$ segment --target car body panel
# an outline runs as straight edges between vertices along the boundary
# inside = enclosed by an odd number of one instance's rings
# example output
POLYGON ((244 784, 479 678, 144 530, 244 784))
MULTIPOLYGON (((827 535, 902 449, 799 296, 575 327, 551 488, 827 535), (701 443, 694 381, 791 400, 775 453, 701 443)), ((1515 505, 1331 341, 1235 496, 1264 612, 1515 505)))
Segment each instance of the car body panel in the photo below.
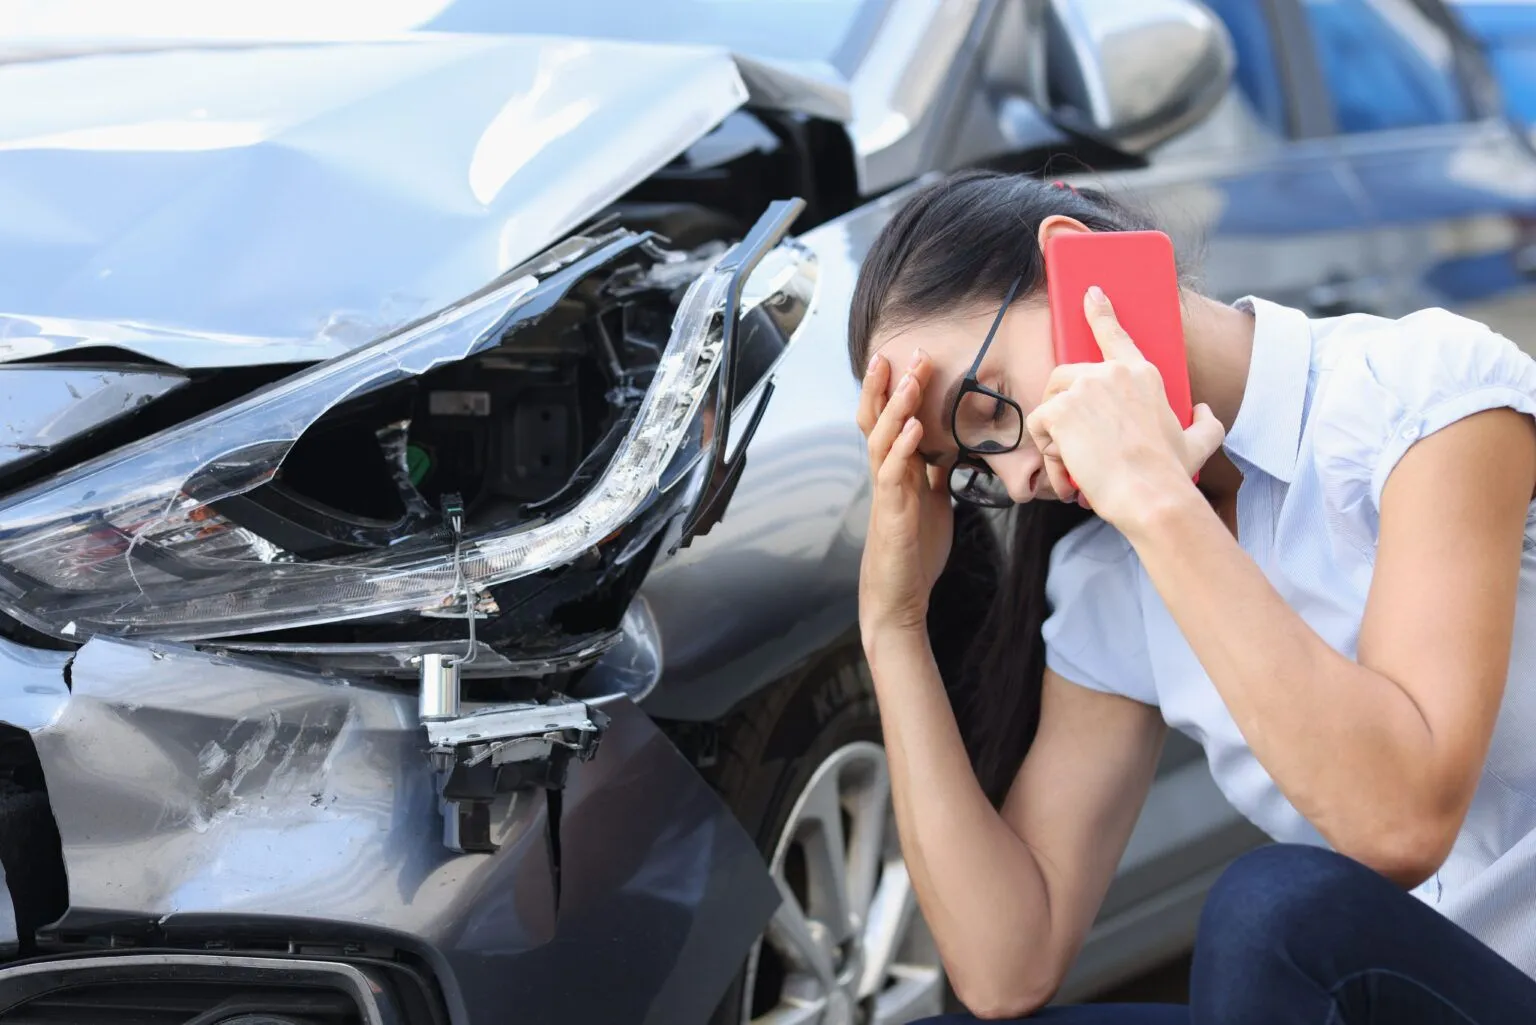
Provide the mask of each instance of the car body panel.
POLYGON ((1451 5, 1468 32, 1481 44, 1491 68, 1499 83, 1504 103, 1504 111, 1511 121, 1528 129, 1536 125, 1536 4, 1525 0, 1461 0, 1451 5))
POLYGON ((547 801, 540 790, 512 795, 498 813, 499 851, 490 855, 450 853, 433 828, 437 796, 411 696, 177 648, 94 640, 70 664, 71 689, 64 688, 63 667, 0 648, 0 720, 30 730, 43 766, 64 847, 72 905, 56 931, 107 933, 158 944, 193 944, 238 922, 243 934, 376 942, 408 951, 432 964, 456 1023, 500 1022, 513 1006, 532 1020, 693 1022, 707 1016, 779 899, 750 836, 644 714, 625 701, 604 707, 613 721, 594 760, 572 767, 552 847, 547 801), (602 987, 575 987, 573 981, 596 972, 602 987), (592 961, 600 950, 621 950, 607 964, 592 961))
POLYGON ((1529 264, 1536 216, 1536 165, 1529 146, 1501 119, 1380 133, 1348 139, 1346 151, 1352 172, 1359 177, 1361 193, 1372 207, 1373 235, 1384 289, 1378 303, 1364 308, 1396 317, 1426 306, 1440 306, 1480 319, 1529 350, 1536 346, 1536 331, 1530 318, 1536 310, 1535 266, 1529 264))
POLYGON ((360 347, 386 331, 456 302, 575 228, 700 137, 746 99, 746 88, 730 55, 717 50, 575 40, 439 36, 369 42, 165 48, 0 64, 0 200, 11 213, 0 226, 0 360, 39 357, 81 347, 110 346, 187 368, 315 361, 360 347))
MULTIPOLYGON (((279 3, 266 10, 211 16, 172 2, 140 4, 133 19, 124 19, 110 0, 63 0, 56 6, 0 14, 0 37, 18 53, 69 51, 73 47, 156 45, 172 39, 184 44, 315 43, 438 37, 564 39, 567 45, 591 46, 617 59, 605 67, 561 68, 560 88, 587 75, 608 81, 633 73, 634 48, 672 48, 677 42, 721 60, 737 53, 754 102, 845 122, 854 148, 857 178, 865 196, 882 192, 962 154, 944 152, 958 89, 971 67, 971 55, 998 0, 837 0, 806 7, 789 19, 774 0, 720 6, 698 0, 673 0, 667 9, 615 0, 583 0, 557 5, 502 4, 483 0, 439 0, 381 8, 335 20, 318 15, 310 6, 279 3)), ((657 143, 635 124, 635 151, 618 151, 623 161, 657 143)), ((625 110, 635 114, 646 97, 637 92, 625 110)), ((563 142, 549 161, 569 159, 563 142)), ((529 136, 559 124, 544 120, 529 136)))

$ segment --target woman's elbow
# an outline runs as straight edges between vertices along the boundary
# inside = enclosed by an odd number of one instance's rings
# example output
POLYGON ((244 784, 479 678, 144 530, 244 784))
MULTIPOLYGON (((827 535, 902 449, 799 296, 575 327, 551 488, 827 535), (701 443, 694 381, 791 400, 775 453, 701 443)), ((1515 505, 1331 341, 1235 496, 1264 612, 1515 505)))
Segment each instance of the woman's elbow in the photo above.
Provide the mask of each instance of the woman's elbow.
POLYGON ((1459 831, 1461 817, 1421 814, 1397 826, 1378 829, 1373 835, 1361 838, 1351 849, 1341 849, 1340 853, 1350 856, 1405 889, 1413 889, 1434 875, 1448 858, 1459 831))
POLYGON ((958 999, 973 1016, 981 1020, 1007 1020, 1024 1018, 1043 1008, 1054 995, 1059 985, 1059 980, 1052 978, 1032 978, 1022 973, 998 973, 989 978, 977 977, 976 973, 952 973, 949 981, 958 999))

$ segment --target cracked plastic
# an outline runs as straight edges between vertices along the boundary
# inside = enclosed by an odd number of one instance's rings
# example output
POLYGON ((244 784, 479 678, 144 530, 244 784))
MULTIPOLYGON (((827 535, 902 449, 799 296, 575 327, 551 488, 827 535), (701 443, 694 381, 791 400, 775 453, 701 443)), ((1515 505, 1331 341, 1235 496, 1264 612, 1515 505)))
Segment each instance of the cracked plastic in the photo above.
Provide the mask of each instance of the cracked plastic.
MULTIPOLYGON (((564 265, 540 281, 532 274, 517 276, 374 344, 285 379, 253 396, 74 469, 0 505, 0 606, 36 628, 66 638, 99 633, 195 640, 449 606, 460 592, 451 550, 441 539, 420 535, 378 553, 303 563, 218 515, 210 506, 268 482, 303 431, 342 401, 485 350, 523 322, 538 316, 581 279, 647 240, 622 230, 590 243, 579 259, 567 244, 555 256, 564 265)), ((779 237, 762 226, 740 247, 727 253, 691 284, 675 316, 672 333, 641 407, 604 473, 565 515, 530 526, 465 535, 463 575, 474 587, 485 588, 559 565, 617 532, 656 494, 658 481, 690 428, 717 377, 722 346, 721 313, 731 289, 779 237)), ((780 209, 769 221, 780 234, 787 223, 780 209)), ((547 257, 535 272, 551 271, 547 257)))

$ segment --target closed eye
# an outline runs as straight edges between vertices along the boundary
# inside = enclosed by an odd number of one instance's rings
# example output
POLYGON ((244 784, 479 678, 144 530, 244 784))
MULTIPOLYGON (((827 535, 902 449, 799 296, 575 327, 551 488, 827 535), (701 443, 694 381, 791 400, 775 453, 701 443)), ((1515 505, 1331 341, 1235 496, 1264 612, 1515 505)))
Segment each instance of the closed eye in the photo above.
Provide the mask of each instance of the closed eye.
POLYGON ((1012 410, 1005 398, 1007 394, 1006 382, 1000 382, 994 390, 993 398, 995 403, 991 418, 991 422, 995 425, 1001 424, 1004 420, 1012 417, 1012 410))

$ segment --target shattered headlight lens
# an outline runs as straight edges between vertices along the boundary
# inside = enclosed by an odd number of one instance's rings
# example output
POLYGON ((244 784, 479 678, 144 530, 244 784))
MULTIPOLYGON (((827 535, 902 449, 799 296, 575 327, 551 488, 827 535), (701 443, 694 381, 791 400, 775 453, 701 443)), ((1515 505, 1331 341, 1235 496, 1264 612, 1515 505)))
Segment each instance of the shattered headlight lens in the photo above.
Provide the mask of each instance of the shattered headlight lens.
POLYGON ((250 491, 273 479, 284 458, 305 430, 344 401, 496 346, 509 325, 541 314, 566 287, 638 244, 634 235, 598 247, 545 277, 521 276, 365 347, 284 379, 235 403, 85 464, 0 503, 0 607, 38 629, 63 637, 100 633, 192 640, 314 625, 451 605, 469 587, 489 587, 563 564, 618 531, 650 500, 719 370, 721 315, 732 277, 717 261, 688 287, 645 398, 606 469, 563 516, 529 525, 465 534, 458 560, 448 539, 416 534, 386 549, 323 561, 301 561, 215 511, 218 502, 250 491))

